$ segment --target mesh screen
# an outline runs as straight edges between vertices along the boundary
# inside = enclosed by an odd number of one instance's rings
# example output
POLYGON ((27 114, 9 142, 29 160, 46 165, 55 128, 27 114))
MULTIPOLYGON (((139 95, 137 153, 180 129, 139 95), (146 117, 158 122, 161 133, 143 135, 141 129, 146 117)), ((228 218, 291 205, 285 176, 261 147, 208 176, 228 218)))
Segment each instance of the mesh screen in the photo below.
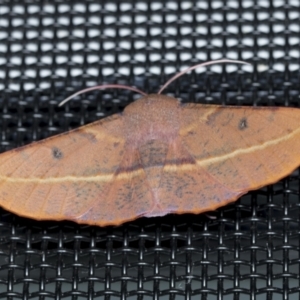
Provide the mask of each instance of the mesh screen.
MULTIPOLYGON (((176 71, 199 62, 224 58, 247 60, 252 66, 216 65, 206 69, 200 69, 183 77, 169 87, 165 93, 187 102, 241 105, 299 106, 299 59, 300 5, 298 0, 248 1, 220 0, 184 1, 64 1, 2 0, 0 4, 0 146, 3 151, 68 130, 118 112, 140 96, 130 92, 118 90, 97 91, 77 98, 63 107, 58 107, 58 103, 73 92, 98 83, 118 83, 134 86, 147 92, 155 92, 176 71)), ((118 227, 103 228, 77 225, 71 222, 40 222, 19 217, 4 210, 0 210, 0 299, 292 299, 299 299, 299 272, 300 264, 299 245, 299 174, 296 170, 292 175, 274 185, 249 193, 236 202, 206 215, 170 215, 159 218, 143 218, 118 227)))

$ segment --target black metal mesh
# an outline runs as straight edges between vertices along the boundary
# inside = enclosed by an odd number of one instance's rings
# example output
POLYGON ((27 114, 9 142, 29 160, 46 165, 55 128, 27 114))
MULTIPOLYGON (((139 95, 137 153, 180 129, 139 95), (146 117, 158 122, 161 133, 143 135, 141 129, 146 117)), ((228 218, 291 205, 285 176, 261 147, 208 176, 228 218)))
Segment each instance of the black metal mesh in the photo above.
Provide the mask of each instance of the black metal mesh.
MULTIPOLYGON (((147 92, 154 92, 176 71, 199 62, 223 58, 247 60, 252 66, 217 65, 206 70, 199 70, 180 79, 165 92, 188 102, 259 105, 299 106, 299 58, 300 6, 298 0, 248 1, 203 0, 199 1, 153 1, 149 0, 127 1, 23 1, 1 0, 0 5, 0 146, 3 151, 68 130, 120 111, 128 104, 139 96, 127 91, 107 90, 87 94, 60 108, 58 103, 73 92, 98 83, 119 83, 137 87, 147 92)), ((208 215, 171 215, 159 218, 142 219, 117 227, 102 228, 77 225, 71 222, 41 222, 25 219, 1 210, 0 221, 0 299, 295 299, 299 299, 300 269, 299 240, 299 174, 295 171, 292 175, 276 184, 248 194, 235 203, 208 215)))

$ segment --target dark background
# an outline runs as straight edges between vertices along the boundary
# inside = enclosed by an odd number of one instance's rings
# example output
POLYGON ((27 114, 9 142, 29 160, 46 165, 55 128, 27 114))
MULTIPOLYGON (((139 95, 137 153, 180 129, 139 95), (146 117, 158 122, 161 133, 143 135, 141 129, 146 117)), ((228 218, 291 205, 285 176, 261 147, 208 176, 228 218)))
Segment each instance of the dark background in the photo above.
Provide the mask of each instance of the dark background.
MULTIPOLYGON (((102 83, 118 83, 136 87, 148 92, 156 92, 162 84, 176 72, 197 63, 224 58, 245 60, 253 66, 217 65, 185 75, 164 92, 187 102, 240 105, 277 106, 299 106, 299 71, 300 1, 219 1, 215 0, 191 1, 11 1, 1 0, 0 8, 0 150, 4 151, 72 129, 118 112, 140 96, 124 90, 109 90, 93 92, 79 97, 61 108, 57 104, 72 93, 86 87, 102 83)), ((236 202, 207 215, 171 215, 159 218, 143 218, 123 226, 102 228, 77 225, 71 222, 40 222, 19 217, 4 210, 0 210, 0 299, 252 299, 299 299, 300 267, 299 242, 299 176, 296 170, 292 175, 271 186, 249 193, 236 202)))

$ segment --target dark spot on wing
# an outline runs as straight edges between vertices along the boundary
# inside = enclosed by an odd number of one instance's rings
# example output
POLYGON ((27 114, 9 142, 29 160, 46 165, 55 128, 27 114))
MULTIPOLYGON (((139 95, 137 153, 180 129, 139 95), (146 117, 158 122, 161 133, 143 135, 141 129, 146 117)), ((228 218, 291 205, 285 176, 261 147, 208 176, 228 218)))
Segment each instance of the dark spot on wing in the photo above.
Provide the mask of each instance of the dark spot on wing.
POLYGON ((247 118, 243 117, 245 118, 243 118, 239 121, 238 128, 240 130, 244 130, 248 127, 248 123, 247 118))
POLYGON ((190 136, 196 135, 196 132, 192 130, 190 130, 189 132, 188 130, 188 135, 192 135, 190 136))
POLYGON ((59 148, 55 147, 54 148, 53 146, 52 151, 53 158, 58 159, 58 160, 62 158, 63 156, 63 154, 59 148))

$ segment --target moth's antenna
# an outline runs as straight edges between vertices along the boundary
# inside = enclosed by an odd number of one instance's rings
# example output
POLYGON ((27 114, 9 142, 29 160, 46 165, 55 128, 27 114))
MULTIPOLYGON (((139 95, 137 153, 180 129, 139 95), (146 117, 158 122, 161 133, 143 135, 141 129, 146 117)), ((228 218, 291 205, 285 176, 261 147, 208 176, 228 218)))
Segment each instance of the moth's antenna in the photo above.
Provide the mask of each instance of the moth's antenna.
POLYGON ((79 91, 73 94, 59 103, 59 106, 61 106, 65 104, 67 102, 75 97, 84 93, 92 91, 101 89, 105 89, 112 88, 129 90, 135 92, 136 92, 144 96, 148 95, 147 94, 140 90, 133 87, 117 84, 103 84, 105 85, 100 85, 92 87, 87 88, 79 91))
POLYGON ((215 64, 223 63, 227 63, 240 64, 251 65, 248 63, 243 61, 235 60, 221 59, 223 60, 219 60, 211 61, 199 64, 189 67, 186 69, 176 74, 164 84, 158 92, 158 94, 161 94, 162 91, 175 80, 186 73, 193 70, 198 68, 207 66, 215 64))

